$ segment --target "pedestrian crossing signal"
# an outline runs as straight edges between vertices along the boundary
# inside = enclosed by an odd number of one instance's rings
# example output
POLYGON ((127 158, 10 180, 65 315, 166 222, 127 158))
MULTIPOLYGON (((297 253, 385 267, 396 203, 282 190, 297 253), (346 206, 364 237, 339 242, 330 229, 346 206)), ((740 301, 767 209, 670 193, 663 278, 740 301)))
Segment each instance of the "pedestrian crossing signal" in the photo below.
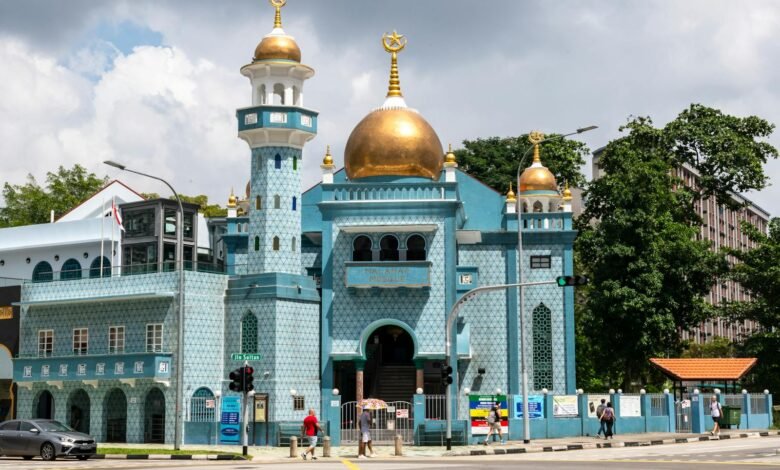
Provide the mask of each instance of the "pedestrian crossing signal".
POLYGON ((232 391, 239 392, 244 391, 242 390, 243 380, 242 382, 243 377, 242 376, 243 374, 241 369, 237 369, 230 372, 229 377, 231 381, 228 388, 232 391))
POLYGON ((453 382, 452 374, 454 369, 450 366, 442 366, 441 371, 442 380, 442 384, 447 385, 452 384, 453 382))
POLYGON ((585 276, 561 276, 556 279, 557 284, 559 287, 576 286, 583 286, 589 284, 589 279, 585 276))

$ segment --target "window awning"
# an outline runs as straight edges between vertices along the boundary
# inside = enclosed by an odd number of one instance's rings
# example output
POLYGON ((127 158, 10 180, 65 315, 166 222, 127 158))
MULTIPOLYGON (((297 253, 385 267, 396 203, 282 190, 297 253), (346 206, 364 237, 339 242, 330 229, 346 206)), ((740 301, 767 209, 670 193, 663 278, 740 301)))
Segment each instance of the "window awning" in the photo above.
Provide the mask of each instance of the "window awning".
POLYGON ((374 233, 397 232, 435 232, 438 226, 434 224, 401 224, 399 225, 349 225, 339 226, 340 230, 347 233, 374 233))
POLYGON ((757 358, 651 358, 650 363, 661 370, 667 376, 678 381, 703 381, 726 380, 740 380, 757 362, 757 358))

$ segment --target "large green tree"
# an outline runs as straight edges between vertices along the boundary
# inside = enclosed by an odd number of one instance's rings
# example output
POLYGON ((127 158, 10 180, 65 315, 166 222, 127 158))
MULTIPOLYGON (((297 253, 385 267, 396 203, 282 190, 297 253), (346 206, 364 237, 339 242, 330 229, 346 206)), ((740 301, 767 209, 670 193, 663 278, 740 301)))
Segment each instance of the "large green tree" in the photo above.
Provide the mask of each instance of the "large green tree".
MULTIPOLYGON (((179 194, 180 198, 183 202, 186 202, 196 204, 200 207, 200 211, 206 218, 217 217, 225 217, 227 214, 227 209, 217 204, 208 204, 208 196, 204 195, 191 196, 179 194)), ((141 193, 142 196, 147 199, 156 199, 161 197, 158 193, 141 193)), ((169 199, 176 199, 172 194, 169 199)))
POLYGON ((746 251, 728 250, 738 261, 731 270, 730 277, 739 282, 751 297, 751 301, 726 303, 723 307, 723 312, 727 319, 734 321, 753 320, 759 325, 759 331, 742 340, 739 349, 741 355, 758 358, 758 363, 749 379, 750 385, 760 390, 765 388, 775 391, 780 390, 780 218, 772 218, 767 235, 745 221, 742 226, 743 230, 756 244, 755 248, 746 251))
MULTIPOLYGON (((514 182, 521 156, 532 147, 528 140, 528 133, 517 137, 490 137, 463 141, 464 148, 454 151, 460 168, 501 193, 505 193, 510 182, 514 182)), ((562 139, 553 140, 558 135, 552 134, 545 137, 552 140, 541 144, 541 158, 544 165, 548 167, 557 178, 558 185, 563 186, 565 180, 572 186, 581 187, 586 180, 580 169, 585 163, 589 150, 585 144, 576 140, 562 139)), ((523 167, 528 167, 532 162, 532 155, 528 154, 523 167)))
POLYGON ((61 216, 99 190, 108 182, 107 177, 98 177, 77 163, 70 169, 60 166, 56 172, 48 172, 45 187, 40 185, 32 175, 28 175, 26 184, 20 185, 13 185, 7 182, 3 186, 3 197, 5 201, 5 207, 0 208, 0 227, 8 227, 49 222, 50 218, 50 211, 54 209, 55 217, 61 216))

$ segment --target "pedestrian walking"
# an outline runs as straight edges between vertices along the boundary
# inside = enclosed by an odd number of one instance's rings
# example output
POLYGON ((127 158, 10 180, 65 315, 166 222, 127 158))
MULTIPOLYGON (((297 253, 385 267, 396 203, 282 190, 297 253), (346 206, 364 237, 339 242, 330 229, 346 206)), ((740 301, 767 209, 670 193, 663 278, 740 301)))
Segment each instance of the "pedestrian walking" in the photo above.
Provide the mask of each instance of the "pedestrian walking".
POLYGON ((372 418, 369 410, 364 408, 358 421, 360 434, 358 458, 363 459, 375 456, 372 446, 372 442, 370 433, 370 429, 372 422, 372 418), (365 453, 367 448, 370 454, 365 453))
POLYGON ((503 444, 502 432, 501 427, 500 408, 500 404, 496 403, 490 410, 488 415, 487 420, 489 427, 488 433, 483 444, 487 446, 491 435, 497 434, 499 438, 499 442, 503 444))
POLYGON ((615 413, 611 402, 607 402, 606 406, 603 411, 600 419, 606 426, 605 439, 613 438, 613 427, 615 420, 615 413))
POLYGON ((316 417, 315 409, 309 409, 308 416, 303 421, 303 434, 308 438, 309 446, 306 451, 301 454, 302 459, 307 461, 307 454, 311 452, 311 459, 316 461, 315 451, 318 439, 318 432, 323 431, 316 417))
POLYGON ((600 426, 596 436, 599 437, 603 434, 602 433, 606 436, 606 426, 605 422, 601 419, 603 412, 606 407, 606 400, 602 398, 598 406, 595 411, 597 419, 599 419, 600 426))
POLYGON ((720 431, 719 425, 722 415, 722 409, 721 404, 718 402, 716 394, 711 397, 710 410, 712 419, 714 423, 712 431, 709 433, 712 435, 719 435, 720 431))

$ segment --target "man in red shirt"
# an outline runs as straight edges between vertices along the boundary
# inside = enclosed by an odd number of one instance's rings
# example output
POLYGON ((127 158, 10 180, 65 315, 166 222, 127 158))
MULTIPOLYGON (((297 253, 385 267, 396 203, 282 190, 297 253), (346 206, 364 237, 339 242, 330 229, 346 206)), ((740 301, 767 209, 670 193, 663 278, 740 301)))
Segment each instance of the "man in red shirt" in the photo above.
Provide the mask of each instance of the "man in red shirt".
POLYGON ((307 458, 307 454, 311 452, 312 460, 316 460, 315 451, 318 439, 317 433, 322 430, 318 422, 314 409, 310 409, 307 417, 303 421, 303 433, 309 440, 309 447, 301 456, 305 461, 307 458))

